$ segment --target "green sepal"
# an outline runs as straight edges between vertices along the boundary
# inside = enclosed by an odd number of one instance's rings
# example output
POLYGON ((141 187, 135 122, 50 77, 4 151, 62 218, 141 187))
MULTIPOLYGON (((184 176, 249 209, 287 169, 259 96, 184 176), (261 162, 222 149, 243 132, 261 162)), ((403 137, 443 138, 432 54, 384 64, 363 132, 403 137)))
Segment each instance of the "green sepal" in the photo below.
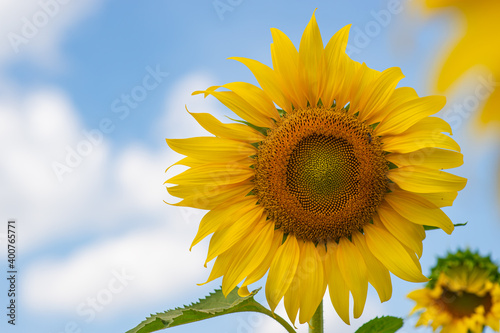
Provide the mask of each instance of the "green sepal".
POLYGON ((500 283, 500 274, 498 265, 493 262, 490 256, 482 256, 477 252, 473 252, 468 249, 464 250, 458 250, 454 253, 448 252, 447 256, 442 258, 438 258, 437 263, 431 270, 430 280, 426 286, 431 289, 434 288, 439 276, 442 272, 449 276, 457 268, 463 267, 467 269, 471 272, 480 270, 488 272, 488 278, 491 282, 500 283))
POLYGON ((125 333, 147 333, 194 322, 219 316, 232 313, 253 311, 265 314, 276 320, 289 332, 295 332, 285 320, 272 312, 253 299, 260 289, 255 290, 249 295, 245 297, 240 297, 237 292, 238 286, 225 297, 220 289, 216 290, 204 299, 200 299, 198 302, 182 308, 178 308, 155 314, 149 317, 134 328, 125 333))
POLYGON ((345 106, 343 108, 346 113, 349 111, 350 107, 350 102, 345 106))
POLYGON ((397 165, 393 164, 395 163, 390 162, 386 163, 388 164, 389 170, 395 169, 398 168, 397 165))
MULTIPOLYGON (((432 230, 441 229, 441 228, 433 226, 424 225, 424 230, 427 231, 432 230)), ((453 225, 456 227, 460 227, 465 226, 469 223, 467 222, 463 223, 459 223, 453 225)))
POLYGON ((267 136, 267 131, 268 133, 269 128, 264 127, 260 127, 252 124, 246 121, 242 120, 235 119, 228 117, 226 117, 233 121, 241 123, 246 125, 259 132, 265 136, 267 136))
POLYGON ((393 333, 399 330, 403 325, 403 319, 401 318, 390 316, 382 316, 381 318, 377 317, 371 320, 360 327, 355 333, 393 333))

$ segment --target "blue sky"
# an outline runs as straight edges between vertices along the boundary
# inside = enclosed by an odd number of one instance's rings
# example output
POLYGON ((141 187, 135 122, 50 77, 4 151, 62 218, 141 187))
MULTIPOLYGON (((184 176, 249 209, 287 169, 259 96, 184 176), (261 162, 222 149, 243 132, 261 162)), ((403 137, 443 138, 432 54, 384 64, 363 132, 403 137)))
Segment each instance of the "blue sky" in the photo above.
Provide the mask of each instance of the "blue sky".
MULTIPOLYGON (((210 273, 203 266, 208 241, 188 250, 204 212, 164 205, 168 196, 162 184, 166 177, 163 171, 180 157, 167 148, 164 139, 204 135, 203 131, 185 111, 184 105, 195 112, 210 112, 220 118, 231 113, 211 98, 189 95, 192 91, 233 81, 257 82, 244 66, 227 58, 233 56, 244 56, 270 64, 271 26, 284 31, 296 45, 315 8, 324 43, 345 24, 353 24, 349 45, 352 58, 378 70, 398 65, 406 76, 399 86, 413 86, 421 96, 434 93, 431 83, 444 51, 461 33, 454 25, 460 19, 452 12, 431 16, 422 15, 415 1, 284 1, 240 0, 200 1, 147 1, 90 0, 83 2, 55 0, 27 1, 4 0, 0 4, 0 103, 0 180, 0 227, 1 250, 5 248, 6 220, 16 218, 18 227, 18 315, 16 327, 7 326, 4 313, 0 325, 1 332, 123 332, 135 326, 148 314, 191 302, 219 286, 219 280, 200 287, 210 273), (26 38, 27 21, 40 26, 26 38), (225 11, 216 8, 215 4, 225 3, 225 11), (20 36, 24 42, 11 42, 20 36)), ((500 261, 498 238, 500 231, 498 204, 498 144, 491 143, 494 132, 479 133, 471 124, 475 118, 474 90, 489 78, 485 72, 472 72, 448 93, 448 104, 440 115, 450 122, 465 157, 465 165, 451 172, 469 178, 468 186, 459 195, 453 207, 445 209, 455 223, 469 222, 468 227, 458 228, 451 237, 440 231, 429 232, 424 244, 424 254, 421 260, 424 273, 428 273, 437 256, 460 247, 469 246, 500 261)), ((364 315, 350 326, 342 323, 326 298, 326 329, 349 333, 375 315, 392 314, 406 317, 413 304, 403 297, 418 286, 393 277, 394 295, 389 302, 381 304, 371 288, 364 315)), ((172 329, 177 332, 274 332, 278 326, 266 318, 240 314, 172 329)), ((6 304, 7 282, 2 277, 0 284, 0 303, 6 304)), ((413 328, 414 319, 409 319, 404 332, 431 332, 413 328)), ((0 269, 6 271, 6 258, 1 260, 0 269)))

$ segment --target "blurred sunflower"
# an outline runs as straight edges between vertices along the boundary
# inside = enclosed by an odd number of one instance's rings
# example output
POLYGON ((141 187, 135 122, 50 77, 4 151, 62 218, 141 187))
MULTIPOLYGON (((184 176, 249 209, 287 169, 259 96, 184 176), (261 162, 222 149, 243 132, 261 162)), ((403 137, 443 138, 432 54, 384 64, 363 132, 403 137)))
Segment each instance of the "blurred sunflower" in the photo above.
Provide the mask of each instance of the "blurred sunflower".
POLYGON ((417 303, 411 313, 423 309, 416 326, 425 325, 432 326, 433 331, 442 326, 441 333, 482 333, 486 325, 496 331, 500 330, 500 277, 497 265, 492 262, 489 257, 481 257, 478 253, 473 253, 468 250, 460 251, 449 255, 445 258, 438 259, 438 263, 432 270, 431 279, 425 288, 411 292, 408 297, 417 303))
POLYGON ((439 74, 437 82, 437 89, 443 93, 447 89, 465 72, 477 65, 482 65, 487 67, 493 75, 494 79, 485 86, 486 93, 492 92, 487 99, 479 118, 482 124, 487 124, 491 122, 500 123, 500 112, 498 112, 500 105, 500 91, 497 87, 500 80, 500 45, 497 41, 500 30, 500 22, 499 18, 500 6, 500 1, 481 0, 477 1, 457 0, 425 0, 426 7, 432 11, 438 10, 444 7, 449 7, 456 8, 464 14, 466 27, 464 35, 458 43, 452 50, 447 57, 439 74))
POLYGON ((361 316, 366 301, 368 282, 374 286, 383 302, 391 298, 392 289, 389 271, 405 280, 415 282, 428 281, 421 271, 419 260, 425 235, 423 225, 437 226, 450 234, 455 226, 439 207, 452 205, 457 194, 466 184, 466 179, 440 171, 462 165, 463 159, 456 142, 442 132, 451 133, 450 126, 440 118, 430 117, 445 105, 445 98, 437 96, 419 98, 413 88, 395 88, 403 76, 399 67, 380 72, 352 60, 345 54, 349 25, 336 33, 324 48, 314 13, 303 34, 298 51, 283 32, 273 28, 271 49, 273 68, 248 58, 234 58, 247 66, 255 76, 261 87, 243 82, 235 82, 192 93, 213 96, 244 120, 226 124, 205 113, 191 113, 197 122, 215 136, 184 139, 167 139, 168 146, 187 157, 176 163, 190 168, 166 181, 169 194, 183 199, 177 205, 210 210, 202 219, 193 246, 212 233, 206 263, 217 258, 207 282, 223 276, 222 289, 226 295, 241 282, 239 295, 248 295, 247 286, 261 279, 267 272, 266 297, 273 312, 282 298, 289 318, 294 323, 300 308, 299 323, 308 322, 322 300, 328 285, 332 303, 342 319, 349 324, 349 292, 354 298, 354 318, 361 316))

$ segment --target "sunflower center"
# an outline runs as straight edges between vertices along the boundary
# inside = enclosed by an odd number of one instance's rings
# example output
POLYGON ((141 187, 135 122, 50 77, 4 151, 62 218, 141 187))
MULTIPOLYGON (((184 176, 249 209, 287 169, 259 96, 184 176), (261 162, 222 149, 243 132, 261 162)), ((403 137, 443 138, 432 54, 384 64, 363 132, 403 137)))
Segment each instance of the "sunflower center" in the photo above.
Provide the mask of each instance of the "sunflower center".
POLYGON ((482 296, 477 295, 472 293, 464 292, 466 291, 455 292, 445 288, 443 288, 443 292, 438 302, 451 314, 456 317, 461 317, 470 316, 476 312, 477 307, 483 306, 486 314, 490 311, 492 304, 492 298, 489 292, 482 296))
POLYGON ((274 219, 277 228, 281 228, 286 233, 293 233, 297 238, 316 242, 320 241, 337 240, 342 237, 347 237, 370 221, 387 190, 388 182, 385 175, 388 167, 378 138, 374 136, 371 128, 342 110, 318 108, 293 111, 281 119, 276 128, 270 131, 264 142, 260 145, 256 160, 255 189, 261 203, 266 209, 270 218, 274 219))
POLYGON ((314 134, 303 138, 299 142, 291 153, 287 167, 286 179, 287 187, 291 194, 296 197, 304 209, 312 212, 321 213, 332 212, 344 207, 348 199, 348 195, 356 192, 356 180, 359 173, 358 162, 354 154, 354 147, 346 139, 332 136, 314 134))

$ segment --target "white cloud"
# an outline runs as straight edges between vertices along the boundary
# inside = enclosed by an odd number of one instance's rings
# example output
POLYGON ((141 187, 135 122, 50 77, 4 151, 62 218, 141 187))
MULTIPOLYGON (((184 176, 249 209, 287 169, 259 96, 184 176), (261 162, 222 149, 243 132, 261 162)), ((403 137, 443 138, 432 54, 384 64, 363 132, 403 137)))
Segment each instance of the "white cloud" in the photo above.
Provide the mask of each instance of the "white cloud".
POLYGON ((168 154, 152 154, 148 152, 147 148, 136 145, 127 148, 121 155, 117 161, 116 166, 116 181, 119 188, 117 192, 122 194, 121 202, 134 202, 132 209, 136 209, 140 207, 145 210, 154 210, 158 212, 167 206, 162 200, 166 197, 167 193, 163 185, 166 178, 164 171, 170 165, 176 162, 179 158, 172 153, 168 154))
MULTIPOLYGON (((106 312, 113 313, 181 295, 208 276, 209 271, 202 266, 207 244, 198 246, 190 254, 188 249, 204 211, 166 205, 162 200, 168 197, 163 185, 166 167, 179 159, 178 155, 170 151, 166 146, 159 152, 134 143, 121 151, 115 151, 105 134, 93 132, 94 140, 89 154, 81 157, 80 165, 71 167, 71 172, 64 173, 60 182, 52 167, 54 161, 67 165, 68 149, 78 152, 82 142, 92 142, 84 133, 93 131, 83 128, 76 111, 64 93, 56 90, 41 90, 9 100, 0 99, 0 139, 2 150, 9 158, 0 159, 0 198, 9 209, 1 219, 15 217, 19 222, 23 253, 35 255, 33 263, 22 269, 26 271, 22 287, 27 297, 23 302, 37 311, 76 314, 78 306, 83 319, 90 314, 88 297, 102 300, 106 306, 98 314, 100 318, 107 318, 106 312), (122 269, 134 277, 122 292, 109 294, 118 286, 113 280, 122 269), (43 251, 49 243, 53 246, 64 246, 68 255, 46 256, 43 251), (82 238, 91 240, 81 245, 70 246, 73 240, 81 242, 82 238), (110 295, 119 302, 107 302, 110 295)), ((202 80, 204 76, 193 76, 202 80)))
POLYGON ((53 67, 60 65, 62 59, 59 48, 61 40, 66 36, 70 28, 95 11, 103 0, 89 0, 85 1, 67 0, 1 0, 0 5, 0 20, 2 24, 0 28, 0 35, 4 37, 0 39, 0 64, 14 57, 27 55, 33 60, 53 67))
MULTIPOLYGON (((107 135, 95 129, 84 129, 72 104, 63 92, 53 89, 44 89, 21 96, 14 95, 10 99, 0 98, 0 136, 2 151, 7 158, 0 159, 0 198, 8 209, 0 213, 2 219, 17 218, 22 226, 23 250, 29 252, 52 242, 67 242, 82 235, 96 235, 120 228, 132 227, 135 219, 141 219, 143 225, 164 223, 166 215, 182 221, 182 225, 194 228, 204 212, 192 209, 172 207, 162 202, 169 197, 163 185, 167 177, 164 172, 167 167, 179 159, 180 155, 170 151, 165 143, 162 151, 154 151, 134 143, 119 152, 113 151, 107 135)), ((204 81, 203 76, 196 76, 199 80, 204 81)))
POLYGON ((64 181, 59 182, 52 164, 57 161, 63 163, 68 153, 68 149, 76 149, 83 138, 80 123, 72 106, 63 93, 53 90, 44 90, 29 95, 19 101, 0 101, 0 140, 4 157, 0 161, 0 179, 2 183, 0 190, 0 198, 9 210, 2 210, 2 218, 14 218, 19 220, 25 243, 23 247, 27 250, 61 235, 74 227, 73 223, 85 218, 87 214, 74 215, 74 212, 85 212, 85 198, 91 197, 94 190, 102 180, 101 168, 107 157, 109 148, 106 142, 92 148, 91 154, 82 159, 81 163, 63 176, 64 181))
POLYGON ((103 240, 78 249, 75 253, 61 259, 47 259, 38 262, 25 271, 23 288, 25 297, 23 303, 40 312, 78 314, 84 320, 91 320, 91 311, 95 312, 95 317, 102 319, 128 308, 140 308, 159 300, 172 299, 183 293, 187 289, 196 287, 196 283, 200 283, 200 277, 206 274, 203 264, 204 254, 200 251, 188 252, 191 235, 164 227, 158 228, 141 228, 141 231, 134 231, 121 236, 103 240), (52 286, 47 288, 41 286, 52 286))

